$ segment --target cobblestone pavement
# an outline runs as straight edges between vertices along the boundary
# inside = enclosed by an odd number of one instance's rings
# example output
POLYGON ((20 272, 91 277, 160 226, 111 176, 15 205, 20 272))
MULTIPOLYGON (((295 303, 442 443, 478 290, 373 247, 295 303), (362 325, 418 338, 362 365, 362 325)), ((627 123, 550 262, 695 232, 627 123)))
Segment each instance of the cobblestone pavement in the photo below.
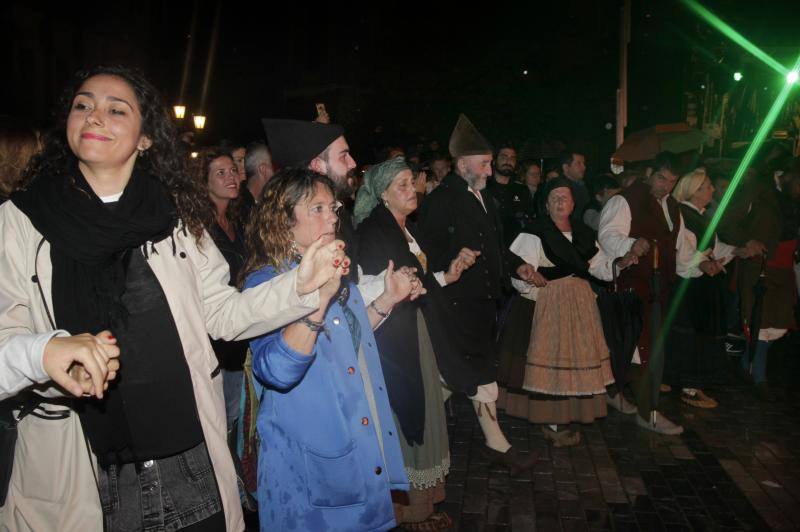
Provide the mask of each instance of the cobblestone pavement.
POLYGON ((447 482, 447 500, 440 506, 454 518, 456 531, 643 530, 800 530, 800 394, 795 383, 800 376, 800 341, 796 335, 775 345, 770 353, 770 379, 778 401, 762 403, 747 385, 717 386, 712 394, 721 404, 714 410, 701 410, 681 403, 677 390, 662 396, 661 411, 686 429, 682 436, 662 436, 637 428, 634 418, 610 409, 608 418, 590 425, 576 427, 584 434, 580 445, 570 448, 554 448, 544 438, 539 427, 500 414, 500 423, 511 442, 521 450, 538 452, 541 458, 534 471, 512 478, 505 467, 490 467, 483 453, 484 441, 471 406, 466 399, 456 399, 450 424, 452 467, 447 482))

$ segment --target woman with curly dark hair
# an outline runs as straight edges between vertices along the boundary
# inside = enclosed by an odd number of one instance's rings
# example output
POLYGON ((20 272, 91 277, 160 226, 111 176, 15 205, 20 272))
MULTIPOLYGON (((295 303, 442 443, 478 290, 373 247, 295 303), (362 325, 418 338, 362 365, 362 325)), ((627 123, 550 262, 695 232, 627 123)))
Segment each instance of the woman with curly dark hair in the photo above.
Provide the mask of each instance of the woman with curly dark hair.
MULTIPOLYGON (((314 311, 319 305, 319 287, 330 280, 344 257, 341 243, 315 243, 298 268, 243 294, 228 285, 229 267, 205 230, 214 214, 202 184, 188 173, 169 115, 154 87, 139 73, 123 67, 99 67, 77 74, 60 103, 54 129, 45 137, 43 150, 28 167, 26 188, 0 208, 0 272, 0 346, 24 335, 40 339, 44 351, 57 339, 68 346, 107 329, 121 351, 118 377, 103 395, 78 366, 73 373, 82 380, 86 397, 70 402, 55 385, 37 387, 34 403, 46 403, 46 408, 21 420, 7 499, 0 513, 0 528, 11 530, 140 530, 145 529, 240 530, 244 528, 233 465, 227 448, 222 381, 208 337, 230 339, 255 337, 314 311)), ((98 339, 97 359, 107 364, 110 350, 98 339)))

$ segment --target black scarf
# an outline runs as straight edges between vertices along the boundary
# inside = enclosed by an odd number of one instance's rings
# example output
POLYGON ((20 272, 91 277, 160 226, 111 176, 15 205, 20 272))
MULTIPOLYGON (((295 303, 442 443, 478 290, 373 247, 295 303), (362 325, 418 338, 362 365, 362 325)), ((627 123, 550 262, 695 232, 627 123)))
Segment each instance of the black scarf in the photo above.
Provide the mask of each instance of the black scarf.
POLYGON ((87 332, 94 334, 102 330, 111 328, 114 322, 122 317, 121 295, 125 288, 124 269, 122 258, 125 251, 139 247, 149 241, 158 242, 171 234, 176 222, 175 209, 163 184, 156 177, 134 171, 115 209, 109 209, 92 190, 77 167, 72 175, 37 177, 27 190, 13 195, 12 200, 51 245, 53 312, 57 326, 75 334, 87 332))
POLYGON ((588 271, 589 261, 598 251, 595 242, 594 235, 590 228, 578 220, 571 221, 572 231, 572 242, 558 229, 548 214, 537 218, 530 226, 530 231, 541 239, 544 252, 547 257, 555 266, 539 269, 547 279, 552 280, 572 275, 587 279, 591 277, 588 271))
POLYGON ((704 248, 700 248, 701 241, 709 224, 710 220, 704 213, 702 214, 697 210, 683 203, 679 205, 686 229, 693 233, 696 238, 698 248, 697 250, 701 252, 714 245, 716 240, 716 232, 712 234, 711 238, 704 248))

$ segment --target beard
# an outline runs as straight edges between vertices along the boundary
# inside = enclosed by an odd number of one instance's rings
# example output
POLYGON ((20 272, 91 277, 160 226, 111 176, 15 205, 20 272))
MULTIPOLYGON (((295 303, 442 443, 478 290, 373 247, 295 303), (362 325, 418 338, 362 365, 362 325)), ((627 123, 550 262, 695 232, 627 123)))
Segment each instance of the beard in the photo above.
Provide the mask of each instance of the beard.
POLYGON ((497 174, 501 175, 505 177, 509 177, 513 176, 515 170, 514 166, 509 164, 505 164, 495 168, 497 174))
POLYGON ((337 194, 342 190, 349 188, 347 174, 339 174, 329 167, 326 175, 335 185, 337 194))
POLYGON ((355 187, 346 181, 341 187, 337 182, 336 187, 335 193, 336 199, 346 203, 348 201, 352 201, 355 191, 355 187))
POLYGON ((463 177, 468 184, 473 190, 478 191, 485 189, 487 177, 481 177, 477 174, 467 170, 463 177))

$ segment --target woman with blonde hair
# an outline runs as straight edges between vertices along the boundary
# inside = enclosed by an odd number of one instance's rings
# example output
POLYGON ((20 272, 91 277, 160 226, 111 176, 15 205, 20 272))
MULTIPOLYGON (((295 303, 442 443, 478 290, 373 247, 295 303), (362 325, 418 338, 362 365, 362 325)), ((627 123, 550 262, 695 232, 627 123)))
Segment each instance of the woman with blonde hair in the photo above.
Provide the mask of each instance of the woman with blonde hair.
POLYGON ((749 256, 748 248, 737 248, 721 241, 713 231, 709 232, 710 219, 705 210, 711 200, 714 188, 705 168, 698 168, 680 178, 673 192, 673 196, 680 204, 681 213, 687 230, 683 239, 677 243, 676 270, 678 275, 686 285, 668 338, 664 375, 664 382, 683 387, 681 398, 684 403, 700 408, 715 408, 718 402, 702 390, 721 381, 725 364, 724 338, 725 334, 724 317, 724 276, 719 275, 733 258, 749 256))

